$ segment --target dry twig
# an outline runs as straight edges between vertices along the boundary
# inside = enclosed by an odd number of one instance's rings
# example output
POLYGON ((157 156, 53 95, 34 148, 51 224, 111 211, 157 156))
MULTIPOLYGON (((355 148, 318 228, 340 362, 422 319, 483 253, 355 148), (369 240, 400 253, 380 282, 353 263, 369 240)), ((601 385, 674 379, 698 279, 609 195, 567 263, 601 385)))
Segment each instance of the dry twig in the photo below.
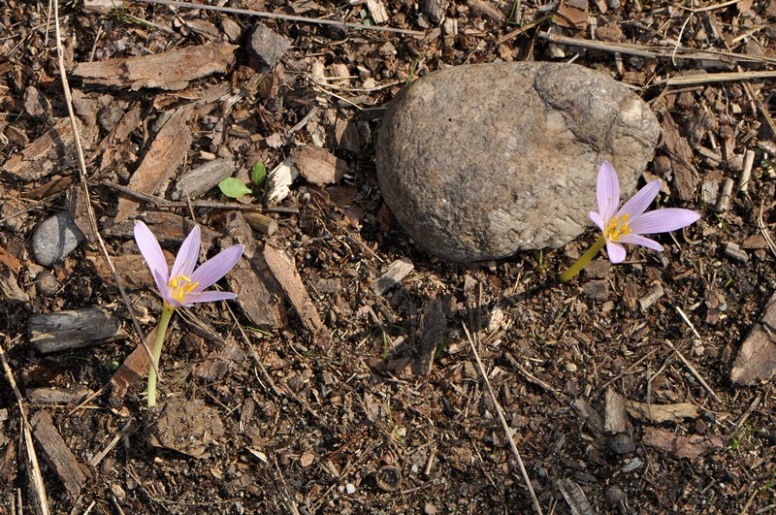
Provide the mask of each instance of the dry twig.
POLYGON ((466 325, 462 324, 465 333, 477 363, 480 372, 487 387, 489 393, 497 412, 505 434, 510 444, 511 449, 517 461, 523 479, 531 497, 535 510, 538 515, 542 515, 543 513, 537 497, 533 489, 532 484, 510 431, 501 406, 489 381, 486 371, 477 351, 471 335, 466 325))
MULTIPOLYGON (((71 92, 64 62, 64 55, 59 18, 59 0, 54 0, 54 17, 56 38, 57 58, 59 71, 69 117, 72 126, 78 164, 79 176, 84 196, 84 200, 91 229, 96 238, 102 254, 109 268, 138 335, 142 344, 150 358, 152 354, 145 341, 145 335, 135 314, 128 296, 122 284, 121 279, 111 259, 104 241, 100 234, 94 211, 91 202, 91 197, 88 185, 87 172, 82 144, 74 110, 71 92)), ((156 366, 151 358, 151 364, 157 372, 156 366)))
POLYGON ((245 9, 231 8, 212 5, 203 5, 172 0, 133 0, 139 3, 163 5, 173 7, 217 11, 216 12, 244 15, 248 16, 282 20, 295 22, 322 25, 330 25, 347 28, 361 30, 367 30, 388 32, 418 36, 424 36, 425 32, 397 28, 346 22, 323 18, 310 18, 302 16, 263 12, 245 9))

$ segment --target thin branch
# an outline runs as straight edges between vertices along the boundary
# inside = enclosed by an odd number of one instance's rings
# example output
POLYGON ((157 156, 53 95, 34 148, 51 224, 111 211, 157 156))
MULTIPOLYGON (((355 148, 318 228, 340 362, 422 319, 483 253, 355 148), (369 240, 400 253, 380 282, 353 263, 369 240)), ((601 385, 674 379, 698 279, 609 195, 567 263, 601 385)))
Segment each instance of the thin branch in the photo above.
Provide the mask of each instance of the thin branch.
MULTIPOLYGON (((24 400, 19 390, 11 369, 6 357, 2 344, 0 344, 0 359, 7 380, 14 393, 20 413, 22 421, 22 429, 28 461, 29 473, 34 484, 34 489, 37 499, 33 504, 36 506, 42 515, 49 515, 49 510, 47 496, 44 482, 32 439, 32 431, 24 405, 24 400)), ((0 337, 7 341, 8 337, 4 334, 0 332, 0 337)))
POLYGON ((741 81, 776 78, 776 71, 751 71, 747 72, 738 72, 718 73, 698 74, 688 75, 659 80, 652 83, 655 86, 665 85, 670 86, 680 86, 706 84, 720 82, 741 81))
POLYGON ((327 25, 360 30, 367 30, 388 32, 418 36, 425 36, 425 32, 397 28, 346 22, 323 18, 311 18, 302 16, 273 13, 227 7, 223 7, 212 5, 204 5, 172 0, 132 0, 137 3, 155 4, 181 8, 216 11, 218 12, 289 21, 303 23, 322 25, 327 25))
POLYGON ((519 452, 512 436, 501 406, 489 381, 486 371, 477 351, 474 342, 466 324, 462 324, 465 333, 479 368, 479 370, 484 380, 491 398, 494 404, 505 434, 510 444, 511 449, 516 458, 522 477, 531 497, 535 511, 539 515, 543 515, 542 509, 534 491, 532 485, 530 478, 524 465, 519 452))
MULTIPOLYGON (((59 0, 54 0, 54 17, 56 36, 57 59, 60 76, 72 129, 78 164, 79 176, 84 196, 84 203, 86 208, 91 229, 95 237, 105 260, 117 286, 134 326, 140 338, 141 343, 150 358, 152 354, 145 341, 145 335, 135 314, 128 296, 122 284, 121 279, 111 259, 104 241, 101 237, 93 208, 91 202, 91 197, 88 185, 87 172, 81 139, 73 107, 71 91, 63 58, 64 52, 62 44, 61 32, 59 20, 59 0)), ((152 366, 156 371, 156 365, 151 358, 152 366)))

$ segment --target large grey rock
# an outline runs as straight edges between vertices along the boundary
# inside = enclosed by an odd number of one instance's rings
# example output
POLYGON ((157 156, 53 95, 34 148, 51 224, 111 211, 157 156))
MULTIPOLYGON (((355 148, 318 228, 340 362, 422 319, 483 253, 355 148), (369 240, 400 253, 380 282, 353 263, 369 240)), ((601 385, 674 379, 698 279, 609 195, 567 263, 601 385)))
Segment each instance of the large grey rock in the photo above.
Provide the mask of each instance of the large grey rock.
POLYGON ((377 172, 384 199, 405 231, 426 251, 452 261, 467 262, 503 258, 522 250, 560 247, 581 234, 589 222, 587 212, 596 206, 595 186, 600 162, 608 159, 617 170, 624 195, 631 193, 651 156, 661 129, 655 116, 641 99, 606 75, 577 65, 521 62, 463 66, 446 69, 421 78, 397 95, 385 114, 377 145, 377 172))
POLYGON ((58 261, 71 252, 83 241, 84 237, 68 212, 63 211, 47 219, 36 228, 32 238, 32 250, 36 260, 40 265, 49 266, 58 261))

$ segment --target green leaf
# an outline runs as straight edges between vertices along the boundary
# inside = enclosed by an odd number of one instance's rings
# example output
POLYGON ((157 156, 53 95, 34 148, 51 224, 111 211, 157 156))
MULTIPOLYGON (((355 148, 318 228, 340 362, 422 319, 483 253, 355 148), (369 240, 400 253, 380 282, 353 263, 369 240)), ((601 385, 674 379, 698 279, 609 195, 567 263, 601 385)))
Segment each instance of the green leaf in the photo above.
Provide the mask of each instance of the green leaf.
POLYGON ((252 190, 246 186, 243 182, 238 179, 229 177, 225 179, 218 184, 219 188, 224 195, 231 198, 237 198, 252 193, 252 190))
POLYGON ((258 186, 262 185, 266 177, 266 169, 263 163, 257 162, 252 168, 250 174, 252 181, 258 186))

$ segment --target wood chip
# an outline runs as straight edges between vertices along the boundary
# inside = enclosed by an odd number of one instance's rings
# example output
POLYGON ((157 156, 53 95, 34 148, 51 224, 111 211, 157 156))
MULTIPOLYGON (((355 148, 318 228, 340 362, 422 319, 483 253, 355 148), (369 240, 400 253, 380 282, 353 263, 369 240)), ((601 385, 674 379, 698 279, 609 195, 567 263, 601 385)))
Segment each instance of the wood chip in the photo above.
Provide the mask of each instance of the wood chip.
POLYGON ((387 11, 383 3, 379 0, 366 0, 366 3, 369 14, 375 24, 382 24, 388 22, 389 18, 387 11))
POLYGON ((628 422, 625 409, 626 405, 624 397, 611 388, 608 388, 605 397, 605 415, 604 430, 612 434, 625 433, 628 428, 628 422))
POLYGON ((672 454, 675 458, 686 458, 693 460, 701 456, 723 449, 725 445, 723 438, 719 436, 714 436, 692 435, 688 436, 678 435, 672 431, 651 427, 644 427, 643 443, 650 446, 672 454))
POLYGON ((236 168, 234 161, 227 159, 217 159, 183 173, 179 179, 175 187, 174 199, 196 198, 215 187, 223 180, 232 176, 236 168))
POLYGON ((315 335, 321 333, 324 327, 323 323, 292 260, 283 252, 270 245, 266 245, 263 252, 266 263, 300 317, 304 326, 315 335))
POLYGON ((726 242, 723 247, 723 252, 726 256, 745 264, 749 261, 749 256, 745 250, 742 250, 738 244, 731 242, 726 242))
POLYGON ((118 320, 109 312, 97 307, 90 307, 81 309, 57 312, 34 316, 29 321, 28 328, 30 335, 30 342, 36 350, 44 354, 93 345, 102 342, 116 340, 125 336, 119 325, 118 320))
POLYGON ((686 418, 694 419, 698 417, 699 413, 697 408, 694 404, 686 403, 664 404, 650 404, 627 400, 625 404, 628 414, 643 421, 656 423, 671 422, 680 422, 686 418))
POLYGON ((745 339, 733 364, 731 372, 731 378, 734 383, 745 385, 752 385, 767 382, 776 375, 776 293, 770 299, 758 324, 754 326, 745 339))
POLYGON ((663 123, 662 123, 665 142, 671 157, 672 168, 674 172, 674 184, 681 200, 686 202, 692 200, 700 183, 700 177, 697 170, 693 165, 693 151, 688 141, 682 135, 678 126, 674 121, 667 109, 662 109, 661 112, 663 123))
POLYGON ((443 301, 440 297, 425 301, 423 308, 421 318, 422 333, 420 339, 420 368, 419 373, 422 375, 428 375, 431 371, 435 355, 437 350, 444 341, 447 327, 447 319, 443 310, 443 301))
MULTIPOLYGON (((146 262, 142 255, 133 253, 110 257, 112 262, 121 280, 124 287, 130 290, 145 288, 156 288, 156 284, 151 275, 150 271, 146 262)), ((104 282, 109 286, 115 288, 115 282, 112 274, 102 255, 92 252, 87 252, 84 257, 87 263, 93 267, 94 271, 100 278, 104 282)), ((163 250, 168 263, 174 262, 175 256, 170 252, 163 250)))
POLYGON ((40 404, 52 404, 65 405, 79 403, 94 393, 93 390, 80 385, 67 389, 55 388, 39 388, 29 389, 25 392, 27 400, 31 403, 40 404))
POLYGON ((646 296, 639 298, 638 302, 642 311, 643 312, 647 310, 656 302, 666 294, 663 288, 661 283, 656 282, 654 286, 646 296))
POLYGON ((314 184, 319 185, 323 185, 334 184, 340 181, 343 176, 348 170, 348 166, 346 162, 325 149, 312 145, 306 145, 295 148, 291 158, 298 171, 305 179, 314 184))
POLYGON ((414 265, 408 260, 399 259, 391 263, 383 273, 381 277, 374 281, 372 287, 377 295, 382 295, 398 284, 414 269, 414 265))
MULTIPOLYGON (((27 145, 21 153, 13 156, 5 162, 2 169, 19 180, 25 182, 37 180, 71 166, 75 159, 75 147, 72 126, 68 117, 57 121, 54 126, 37 139, 27 145)), ((98 131, 96 126, 87 126, 78 119, 77 123, 82 144, 86 149, 90 148, 96 138, 98 131)))
POLYGON ((561 479, 555 482, 555 483, 574 515, 595 515, 596 513, 582 489, 577 483, 570 479, 561 479))
MULTIPOLYGON (((151 363, 149 353, 143 345, 138 345, 111 377, 110 382, 112 389, 109 401, 112 406, 116 407, 120 406, 127 391, 136 381, 148 374, 149 368, 151 363)), ((152 349, 155 342, 156 333, 156 329, 152 329, 146 336, 146 343, 148 349, 152 349)))
POLYGON ((67 446, 54 425, 51 415, 45 411, 40 411, 30 420, 34 430, 34 435, 42 450, 46 461, 62 482, 66 490, 72 499, 76 499, 89 477, 84 473, 86 469, 80 465, 76 458, 67 446))
POLYGON ((73 70, 73 76, 81 78, 86 85, 122 88, 135 91, 145 88, 157 88, 167 90, 183 90, 190 81, 217 73, 225 73, 234 63, 237 46, 226 44, 206 44, 172 50, 157 54, 124 58, 118 58, 82 63, 78 63, 73 70))
MULTIPOLYGON (((192 142, 192 135, 188 123, 192 113, 192 108, 187 106, 176 110, 158 132, 148 151, 129 182, 129 187, 134 191, 147 194, 154 194, 164 189, 171 179, 173 174, 183 162, 192 142)), ((134 199, 122 197, 118 203, 118 209, 115 219, 116 223, 123 221, 135 214, 139 205, 134 199)))

